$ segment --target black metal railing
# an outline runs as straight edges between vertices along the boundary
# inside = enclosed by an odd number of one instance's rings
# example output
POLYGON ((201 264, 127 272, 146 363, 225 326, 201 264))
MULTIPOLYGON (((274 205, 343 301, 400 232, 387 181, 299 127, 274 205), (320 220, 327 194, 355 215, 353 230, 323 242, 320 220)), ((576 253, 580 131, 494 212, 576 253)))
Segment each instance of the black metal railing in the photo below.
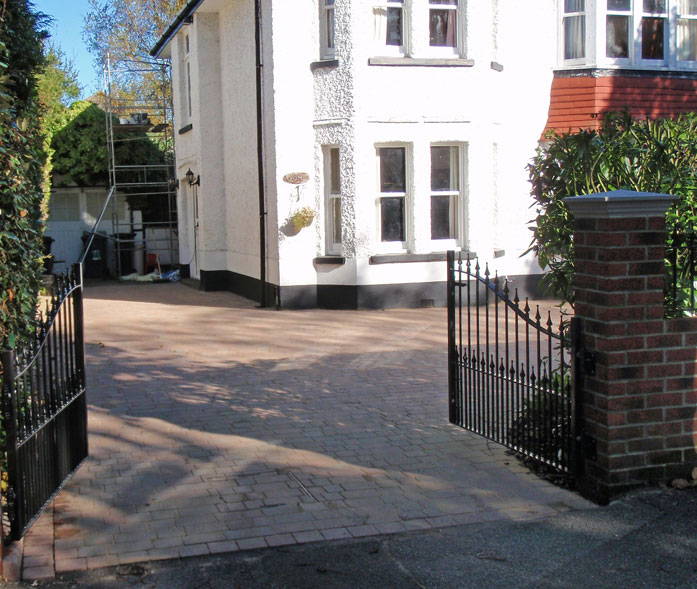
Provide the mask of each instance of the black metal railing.
POLYGON ((697 309, 697 294, 696 290, 697 270, 697 234, 691 232, 685 233, 673 232, 668 237, 666 245, 665 313, 667 317, 678 317, 688 315, 694 316, 697 309))
POLYGON ((561 319, 556 326, 549 311, 543 319, 538 306, 532 310, 527 300, 520 302, 516 289, 511 299, 507 281, 491 276, 487 266, 482 273, 477 260, 463 259, 459 253, 448 252, 449 416, 451 422, 499 443, 523 455, 567 473, 573 472, 575 453, 575 405, 573 381, 569 353, 566 346, 569 341, 567 325, 561 319))
POLYGON ((78 264, 69 274, 54 277, 53 292, 45 311, 41 313, 30 341, 17 349, 2 351, 3 426, 5 433, 6 466, 8 477, 5 501, 6 518, 9 522, 9 530, 3 530, 5 536, 13 540, 21 538, 44 509, 72 476, 87 456, 87 427, 81 269, 78 264))

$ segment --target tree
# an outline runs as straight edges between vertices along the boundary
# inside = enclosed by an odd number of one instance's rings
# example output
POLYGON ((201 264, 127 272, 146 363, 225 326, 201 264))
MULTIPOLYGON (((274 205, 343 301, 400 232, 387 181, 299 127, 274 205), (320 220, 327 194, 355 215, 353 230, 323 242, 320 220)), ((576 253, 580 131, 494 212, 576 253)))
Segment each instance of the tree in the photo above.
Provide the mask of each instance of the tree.
POLYGON ((41 113, 42 127, 49 140, 56 130, 64 125, 70 104, 79 98, 81 92, 81 88, 78 82, 78 75, 72 61, 67 58, 61 49, 49 43, 45 47, 45 64, 42 70, 37 76, 38 94, 41 107, 41 113))
MULTIPOLYGON (((109 164, 107 147, 106 122, 107 113, 94 103, 87 101, 78 101, 69 107, 64 125, 54 133, 52 140, 54 184, 58 184, 58 176, 63 184, 73 183, 82 186, 109 186, 109 164)), ((126 126, 119 126, 117 117, 113 119, 114 130, 118 132, 118 140, 115 144, 115 158, 119 165, 131 165, 136 166, 153 165, 162 167, 150 172, 147 178, 141 178, 139 170, 119 174, 119 183, 151 181, 166 182, 167 176, 165 169, 167 162, 166 155, 148 136, 142 129, 130 129, 126 126)), ((120 188, 126 195, 130 206, 143 212, 144 221, 163 219, 162 211, 167 209, 167 195, 151 195, 147 197, 142 195, 130 194, 128 188, 120 188)))
POLYGON ((57 130, 66 124, 69 104, 79 97, 81 89, 78 83, 78 77, 73 64, 60 49, 50 44, 46 44, 44 48, 45 52, 45 63, 37 78, 37 86, 40 109, 40 116, 41 130, 44 137, 43 149, 46 155, 46 161, 43 172, 43 186, 45 198, 43 209, 47 209, 51 188, 51 177, 53 150, 51 146, 52 137, 57 130))
POLYGON ((44 65, 43 40, 46 36, 42 29, 46 17, 32 11, 27 0, 0 0, 0 164, 4 172, 0 177, 0 347, 14 347, 29 335, 34 324, 42 267, 41 181, 43 157, 39 101, 37 87, 37 75, 44 65))
POLYGON ((562 201, 566 197, 622 189, 679 195, 679 200, 669 211, 666 218, 668 230, 697 230, 697 113, 679 115, 676 119, 633 120, 627 112, 607 114, 599 131, 588 130, 551 136, 547 144, 540 147, 529 169, 537 216, 532 222, 533 239, 529 251, 535 252, 542 268, 548 270, 543 282, 550 293, 568 302, 573 302, 572 276, 573 268, 572 221, 570 211, 562 201))
MULTIPOLYGON (((138 69, 137 64, 161 65, 148 54, 152 48, 182 7, 186 4, 186 0, 89 0, 90 11, 84 16, 83 37, 90 52, 94 55, 96 68, 101 71, 109 59, 114 67, 138 69)), ((134 96, 151 97, 162 96, 163 92, 169 92, 169 80, 164 80, 155 72, 142 72, 135 72, 123 78, 123 86, 114 90, 134 96)))

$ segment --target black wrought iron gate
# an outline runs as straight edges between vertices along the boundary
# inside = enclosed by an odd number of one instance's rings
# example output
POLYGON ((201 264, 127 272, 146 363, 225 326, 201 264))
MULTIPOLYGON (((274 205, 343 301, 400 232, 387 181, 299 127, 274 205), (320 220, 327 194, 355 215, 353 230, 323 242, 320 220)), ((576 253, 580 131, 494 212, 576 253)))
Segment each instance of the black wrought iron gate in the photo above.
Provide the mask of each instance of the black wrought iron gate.
POLYGON ((569 341, 568 331, 562 319, 555 326, 549 311, 543 319, 538 306, 533 312, 527 299, 521 304, 516 290, 511 300, 507 281, 491 276, 487 266, 482 274, 477 260, 465 259, 451 250, 447 256, 448 282, 449 414, 451 422, 504 445, 519 453, 568 473, 573 473, 575 454, 575 400, 570 355, 565 344, 569 341))
POLYGON ((69 480, 87 456, 87 410, 85 394, 85 370, 82 299, 82 274, 78 264, 71 273, 55 277, 52 297, 39 321, 33 339, 16 350, 2 351, 3 423, 6 434, 6 467, 8 476, 5 507, 10 529, 2 532, 13 541, 21 538, 44 509, 69 480))

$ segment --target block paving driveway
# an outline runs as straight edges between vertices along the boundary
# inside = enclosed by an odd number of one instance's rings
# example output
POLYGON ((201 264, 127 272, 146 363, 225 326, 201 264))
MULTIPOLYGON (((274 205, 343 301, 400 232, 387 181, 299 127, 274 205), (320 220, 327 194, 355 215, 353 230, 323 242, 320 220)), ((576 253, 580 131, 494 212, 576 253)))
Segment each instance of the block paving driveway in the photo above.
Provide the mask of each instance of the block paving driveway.
POLYGON ((533 476, 499 446, 447 423, 446 310, 442 309, 367 311, 264 311, 229 293, 203 293, 181 284, 94 284, 85 289, 90 457, 25 538, 23 567, 24 579, 51 578, 56 572, 308 542, 404 532, 480 521, 549 517, 571 509, 589 508, 588 502, 533 476))

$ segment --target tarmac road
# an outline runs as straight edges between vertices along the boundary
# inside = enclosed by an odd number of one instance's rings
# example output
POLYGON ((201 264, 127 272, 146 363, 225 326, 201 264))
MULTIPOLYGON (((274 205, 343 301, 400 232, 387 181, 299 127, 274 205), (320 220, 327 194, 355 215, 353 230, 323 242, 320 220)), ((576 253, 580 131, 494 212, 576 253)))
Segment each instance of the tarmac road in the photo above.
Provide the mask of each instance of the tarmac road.
POLYGON ((54 581, 28 583, 20 586, 100 588, 142 587, 159 588, 346 588, 391 587, 407 588, 528 587, 697 588, 697 489, 681 490, 658 489, 641 491, 617 501, 607 507, 573 511, 553 517, 527 522, 501 521, 454 526, 422 532, 411 532, 363 539, 328 541, 202 557, 129 565, 57 575, 54 581))

